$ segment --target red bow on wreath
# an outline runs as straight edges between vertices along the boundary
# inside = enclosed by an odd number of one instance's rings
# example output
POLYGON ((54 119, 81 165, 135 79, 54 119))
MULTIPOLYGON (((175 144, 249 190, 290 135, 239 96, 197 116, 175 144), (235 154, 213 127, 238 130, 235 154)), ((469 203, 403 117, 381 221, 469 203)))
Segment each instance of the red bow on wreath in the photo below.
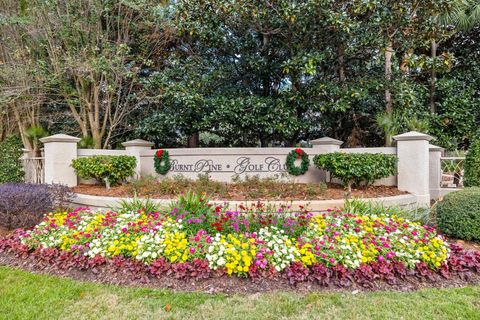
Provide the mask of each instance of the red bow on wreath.
POLYGON ((156 155, 158 158, 161 158, 164 151, 161 149, 159 150, 157 150, 156 155))
POLYGON ((296 157, 299 158, 304 154, 304 151, 302 149, 298 148, 296 150, 295 148, 295 152, 298 156, 296 157))

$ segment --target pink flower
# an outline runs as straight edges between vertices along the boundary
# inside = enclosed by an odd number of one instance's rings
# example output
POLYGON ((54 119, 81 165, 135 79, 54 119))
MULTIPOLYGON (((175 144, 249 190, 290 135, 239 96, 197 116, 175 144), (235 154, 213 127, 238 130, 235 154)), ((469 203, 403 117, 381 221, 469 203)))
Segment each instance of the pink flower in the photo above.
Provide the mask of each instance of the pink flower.
POLYGON ((191 247, 189 251, 190 251, 191 254, 194 254, 196 250, 195 248, 191 247))

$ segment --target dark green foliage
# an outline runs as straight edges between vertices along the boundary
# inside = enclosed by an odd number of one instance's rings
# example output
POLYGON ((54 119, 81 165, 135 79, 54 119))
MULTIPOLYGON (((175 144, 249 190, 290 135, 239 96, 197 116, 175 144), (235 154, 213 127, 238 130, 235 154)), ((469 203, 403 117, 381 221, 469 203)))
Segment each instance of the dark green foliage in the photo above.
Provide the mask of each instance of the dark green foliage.
POLYGON ((476 139, 471 145, 469 150, 467 154, 466 153, 464 180, 465 179, 464 185, 468 187, 480 187, 480 139, 476 139))
POLYGON ((20 138, 16 136, 8 136, 4 141, 0 142, 0 183, 13 182, 19 182, 23 181, 24 173, 22 164, 20 158, 22 155, 22 144, 20 138))
POLYGON ((443 200, 436 204, 436 216, 438 228, 445 235, 469 241, 480 241, 480 188, 466 188, 466 189, 451 193, 445 196, 443 200))
POLYGON ((333 153, 316 155, 313 160, 317 168, 328 171, 335 177, 341 180, 346 187, 350 190, 353 185, 359 186, 362 185, 371 185, 375 180, 388 177, 396 173, 396 168, 397 158, 391 155, 360 153, 348 153, 337 152, 333 153))
POLYGON ((304 151, 301 149, 297 148, 297 149, 291 151, 287 156, 286 163, 287 169, 289 174, 296 176, 303 175, 308 169, 310 164, 310 160, 308 154, 304 151), (300 166, 296 166, 295 162, 297 159, 301 159, 301 161, 300 166))
POLYGON ((171 168, 171 164, 169 154, 167 150, 160 150, 162 149, 158 150, 154 156, 154 167, 156 172, 162 175, 163 175, 167 174, 170 170, 171 168))
POLYGON ((134 170, 136 166, 137 162, 136 158, 133 156, 93 156, 91 157, 87 157, 76 159, 72 161, 72 166, 75 170, 78 176, 84 179, 89 179, 93 178, 103 184, 110 185, 114 185, 125 180, 125 179, 134 175, 134 170))

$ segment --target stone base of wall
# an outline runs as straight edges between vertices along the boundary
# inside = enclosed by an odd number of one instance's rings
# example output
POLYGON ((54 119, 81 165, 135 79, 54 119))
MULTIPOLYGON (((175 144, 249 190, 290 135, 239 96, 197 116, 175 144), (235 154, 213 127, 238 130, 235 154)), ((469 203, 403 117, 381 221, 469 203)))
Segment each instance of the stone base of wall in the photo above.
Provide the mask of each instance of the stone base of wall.
MULTIPOLYGON (((329 209, 339 209, 343 207, 344 203, 344 199, 337 199, 337 200, 285 201, 261 201, 275 207, 279 207, 283 205, 290 205, 294 210, 300 206, 308 207, 311 211, 325 211, 329 209)), ((72 201, 72 205, 76 208, 81 207, 88 207, 94 209, 107 209, 117 207, 120 200, 131 200, 131 198, 127 198, 107 197, 77 194, 77 197, 72 201)), ((408 194, 396 196, 377 198, 368 198, 363 200, 368 201, 372 201, 382 203, 386 206, 415 207, 419 206, 418 198, 415 195, 408 194)), ((241 204, 247 206, 258 202, 259 201, 228 201, 229 207, 233 210, 241 204)), ((167 208, 174 199, 151 199, 156 203, 167 208)), ((227 201, 217 200, 212 200, 213 203, 218 204, 223 204, 227 201)))

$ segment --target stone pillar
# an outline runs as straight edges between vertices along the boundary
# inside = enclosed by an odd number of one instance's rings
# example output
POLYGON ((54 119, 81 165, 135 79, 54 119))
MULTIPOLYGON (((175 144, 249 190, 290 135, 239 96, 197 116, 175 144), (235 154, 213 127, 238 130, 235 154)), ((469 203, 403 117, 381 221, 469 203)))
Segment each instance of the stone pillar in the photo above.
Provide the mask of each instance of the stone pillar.
POLYGON ((419 132, 413 131, 399 135, 393 137, 397 144, 398 170, 398 188, 399 190, 408 192, 417 196, 417 204, 430 206, 430 176, 429 165, 430 161, 429 148, 429 142, 433 137, 419 132))
MULTIPOLYGON (((340 147, 343 143, 343 141, 338 140, 328 137, 323 137, 310 142, 312 145, 312 154, 314 155, 321 154, 325 154, 332 153, 340 151, 340 147)), ((312 173, 320 177, 319 181, 330 182, 330 173, 322 170, 318 170, 315 166, 313 171, 312 169, 312 173)))
POLYGON ((45 183, 57 183, 66 185, 72 187, 77 185, 77 176, 74 170, 71 166, 73 160, 77 158, 77 143, 82 139, 62 134, 58 134, 49 137, 41 138, 40 140, 44 145, 44 155, 45 159, 44 172, 44 179, 45 183))
POLYGON ((140 139, 136 139, 134 140, 128 141, 121 144, 125 147, 125 150, 131 155, 136 157, 137 161, 137 165, 135 170, 135 174, 137 178, 141 176, 141 152, 151 150, 151 149, 154 144, 155 143, 150 142, 140 139))
POLYGON ((440 191, 441 185, 442 176, 441 159, 444 153, 444 149, 441 147, 433 145, 429 145, 429 177, 430 195, 432 199, 438 199, 441 195, 440 191))

